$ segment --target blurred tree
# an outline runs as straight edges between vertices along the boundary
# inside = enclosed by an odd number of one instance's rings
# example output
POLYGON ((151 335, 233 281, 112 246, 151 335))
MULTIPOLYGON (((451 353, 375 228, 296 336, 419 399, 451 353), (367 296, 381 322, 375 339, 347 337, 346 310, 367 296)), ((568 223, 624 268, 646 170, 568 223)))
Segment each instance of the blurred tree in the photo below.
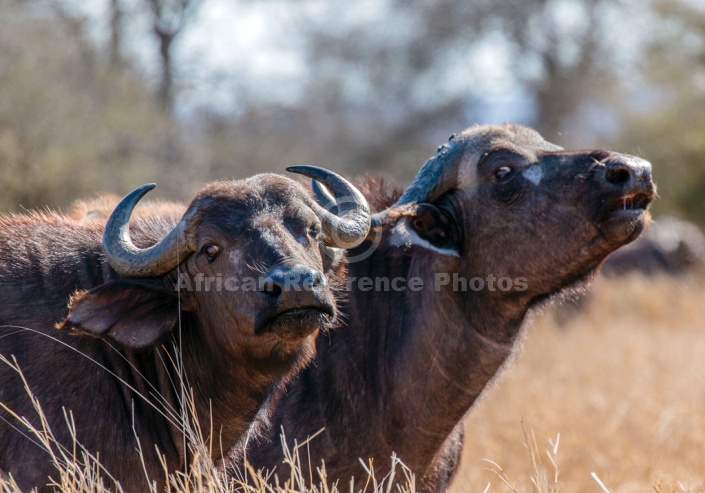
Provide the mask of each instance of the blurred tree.
POLYGON ((122 49, 123 27, 123 22, 124 12, 122 4, 120 0, 109 0, 109 22, 110 38, 108 47, 110 64, 115 68, 119 68, 122 64, 124 62, 122 49))
MULTIPOLYGON (((616 23, 610 21, 610 10, 618 7, 616 0, 528 0, 520 2, 497 2, 488 14, 497 21, 510 43, 512 65, 518 80, 528 88, 535 101, 535 113, 532 124, 549 140, 558 140, 560 134, 572 135, 577 112, 583 109, 580 103, 604 97, 611 87, 618 82, 617 78, 613 30, 616 23)), ((620 14, 623 29, 626 21, 625 11, 620 14)))
POLYGON ((159 49, 160 70, 159 99, 164 110, 171 111, 174 103, 174 76, 173 47, 174 42, 183 32, 189 21, 204 0, 146 0, 151 16, 153 34, 157 37, 159 49))
POLYGON ((164 156, 164 142, 177 139, 173 135, 182 133, 168 115, 161 111, 144 81, 129 68, 114 71, 81 29, 75 29, 78 20, 18 4, 0 4, 0 16, 10 20, 0 31, 0 171, 3 177, 3 193, 0 200, 1 208, 67 205, 72 200, 102 191, 124 192, 138 184, 159 179, 160 190, 183 195, 183 189, 190 190, 198 172, 197 168, 177 169, 186 156, 164 156))
POLYGON ((628 16, 628 0, 531 0, 504 2, 485 0, 365 0, 361 5, 314 1, 269 3, 272 8, 287 6, 287 29, 279 33, 280 41, 302 56, 306 81, 288 84, 260 78, 240 81, 244 88, 236 108, 205 107, 188 115, 173 116, 174 39, 179 38, 203 0, 109 0, 102 24, 109 30, 104 38, 94 38, 93 18, 76 13, 74 0, 0 1, 0 16, 8 20, 0 31, 0 170, 5 176, 2 208, 64 203, 99 190, 122 192, 144 181, 157 181, 170 198, 184 197, 201 182, 281 169, 287 164, 301 162, 321 164, 351 175, 382 171, 403 181, 411 178, 423 161, 449 134, 477 121, 515 119, 538 126, 549 139, 568 145, 595 144, 590 108, 614 118, 614 125, 602 134, 616 134, 625 120, 629 128, 613 139, 613 147, 641 154, 654 161, 663 199, 656 206, 705 222, 700 204, 705 190, 705 150, 702 136, 705 125, 705 32, 702 7, 689 0, 653 0, 649 5, 660 17, 648 18, 648 8, 640 8, 650 43, 648 52, 636 42, 629 57, 620 37, 633 38, 634 16, 628 16), (123 32, 146 20, 164 35, 167 57, 160 61, 170 96, 156 98, 122 42, 123 32), (502 117, 488 116, 482 101, 518 91, 533 99, 533 112, 505 112, 502 117))
MULTIPOLYGON (((296 121, 286 135, 298 135, 305 127, 308 155, 313 159, 323 156, 335 161, 333 166, 349 173, 389 171, 395 176, 408 180, 440 141, 471 123, 497 119, 487 114, 482 102, 488 98, 502 99, 506 93, 528 94, 534 111, 512 107, 500 117, 534 125, 548 138, 568 145, 583 144, 578 137, 590 129, 580 114, 588 102, 607 101, 617 89, 613 43, 616 35, 615 22, 625 21, 619 17, 620 0, 529 0, 508 2, 437 0, 377 0, 352 4, 304 2, 297 6, 298 16, 289 23, 305 34, 301 48, 308 77, 300 102, 282 111, 296 121)), ((247 113, 248 120, 259 112, 256 107, 247 113)))

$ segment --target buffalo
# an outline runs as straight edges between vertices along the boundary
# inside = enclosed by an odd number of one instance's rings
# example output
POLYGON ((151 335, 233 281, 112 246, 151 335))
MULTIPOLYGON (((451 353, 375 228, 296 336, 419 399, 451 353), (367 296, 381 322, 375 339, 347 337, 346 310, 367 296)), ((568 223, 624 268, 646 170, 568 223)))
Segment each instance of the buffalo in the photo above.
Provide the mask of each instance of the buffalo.
MULTIPOLYGON (((420 170, 412 184, 403 191, 377 179, 364 179, 357 184, 377 211, 369 239, 348 252, 348 303, 342 308, 348 327, 318 339, 314 362, 292 379, 272 414, 269 438, 249 446, 245 458, 257 469, 282 471, 281 429, 291 447, 322 430, 300 455, 303 471, 314 470, 324 461, 328 480, 346 483, 353 477, 358 484, 367 476, 359 462, 372 459, 376 474, 383 476, 390 470, 393 453, 416 475, 420 491, 442 491, 448 486, 458 466, 463 442, 463 418, 511 355, 531 313, 567 289, 586 283, 610 253, 638 237, 648 219, 647 209, 655 194, 650 163, 637 157, 601 150, 570 151, 548 142, 527 126, 507 125, 472 126, 443 145, 420 170)), ((233 450, 231 468, 239 468, 242 451, 233 450)), ((324 187, 313 186, 322 201, 328 196, 324 187)))
MULTIPOLYGON (((266 174, 239 181, 214 182, 201 190, 185 210, 176 204, 156 205, 131 219, 134 206, 154 185, 142 186, 126 196, 105 222, 99 219, 106 203, 91 203, 68 214, 44 212, 0 216, 0 355, 15 360, 53 431, 57 447, 72 450, 74 437, 65 420, 64 410, 71 413, 77 442, 100 462, 126 492, 150 491, 150 480, 164 485, 164 466, 170 472, 184 469, 191 459, 181 422, 188 404, 205 430, 212 430, 212 459, 219 460, 221 451, 256 432, 252 427, 258 414, 273 406, 284 382, 313 358, 317 333, 338 323, 336 292, 344 277, 343 251, 360 243, 368 233, 371 218, 366 200, 354 187, 331 171, 305 166, 291 169, 321 181, 341 200, 337 216, 320 207, 302 185, 282 176, 266 174)), ((13 476, 22 490, 45 489, 54 469, 47 451, 38 446, 16 416, 26 417, 34 428, 43 429, 18 373, 9 365, 0 365, 0 470, 13 476)))

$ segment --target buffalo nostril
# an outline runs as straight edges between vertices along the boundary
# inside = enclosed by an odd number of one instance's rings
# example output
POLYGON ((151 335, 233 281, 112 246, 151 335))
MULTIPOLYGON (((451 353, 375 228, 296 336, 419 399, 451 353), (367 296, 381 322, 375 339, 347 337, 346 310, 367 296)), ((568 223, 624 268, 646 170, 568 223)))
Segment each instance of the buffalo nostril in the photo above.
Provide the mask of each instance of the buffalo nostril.
POLYGON ((630 181, 631 177, 631 173, 629 168, 623 164, 613 164, 608 166, 605 173, 605 177, 606 181, 612 184, 617 185, 622 185, 630 181))
POLYGON ((281 280, 276 280, 273 276, 269 276, 263 280, 261 291, 270 295, 276 297, 280 296, 282 291, 282 285, 281 280))
POLYGON ((323 276, 320 272, 314 272, 311 279, 311 283, 312 287, 319 287, 325 284, 323 276))

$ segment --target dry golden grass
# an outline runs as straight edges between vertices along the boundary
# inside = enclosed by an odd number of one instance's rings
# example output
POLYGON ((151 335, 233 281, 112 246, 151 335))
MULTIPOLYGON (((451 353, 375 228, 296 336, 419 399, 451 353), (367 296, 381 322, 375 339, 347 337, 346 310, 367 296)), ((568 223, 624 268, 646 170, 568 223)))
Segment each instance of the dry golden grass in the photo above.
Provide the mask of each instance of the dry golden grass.
MULTIPOLYGON (((705 276, 681 281, 668 278, 650 279, 637 276, 595 283, 592 298, 585 310, 560 326, 550 309, 531 324, 517 355, 468 417, 464 460, 452 489, 453 493, 470 492, 653 492, 705 492, 705 284, 705 276)), ((261 483, 253 488, 222 478, 209 458, 203 436, 190 429, 196 460, 187 475, 177 474, 169 479, 170 492, 230 492, 238 489, 253 493, 353 491, 386 492, 391 478, 375 480, 371 470, 368 485, 328 484, 324 470, 304 471, 297 469, 276 488, 261 483), (312 490, 304 486, 309 477, 320 478, 312 490)), ((98 466, 77 449, 57 459, 56 489, 65 492, 102 492, 107 490, 94 480, 98 466)), ((414 491, 414 479, 400 463, 395 480, 405 485, 404 491, 414 491)), ((19 490, 0 475, 0 493, 15 493, 19 490)), ((294 464, 304 449, 288 451, 288 460, 294 464)), ((40 429, 37 436, 51 445, 50 433, 40 429)))
MULTIPOLYGON (((192 460, 182 471, 169 471, 163 458, 163 476, 159 478, 147 476, 145 468, 145 486, 153 493, 336 493, 343 491, 373 493, 412 493, 416 492, 414 475, 399 459, 392 457, 392 471, 382 478, 376 474, 372 463, 360 463, 368 475, 362 483, 329 481, 324 465, 313 470, 306 469, 301 466, 301 456, 308 453, 308 441, 289 447, 282 435, 284 462, 289 475, 276 477, 266 471, 256 471, 249 466, 236 477, 225 475, 219 464, 211 458, 214 450, 226 448, 210 439, 214 432, 198 422, 192 393, 184 392, 181 397, 184 403, 178 422, 184 435, 192 460), (165 487, 158 486, 158 481, 165 483, 165 487)), ((101 493, 118 492, 127 493, 95 456, 85 449, 76 438, 76 429, 72 414, 64 409, 65 426, 70 430, 74 442, 67 447, 63 446, 55 439, 55 431, 46 416, 39 398, 34 395, 14 357, 9 359, 0 354, 0 364, 5 365, 19 374, 39 420, 38 426, 33 426, 26 416, 20 416, 0 401, 0 408, 10 415, 12 422, 43 450, 47 461, 51 462, 55 469, 46 484, 55 491, 66 493, 101 493)), ((11 475, 0 470, 0 493, 23 493, 11 475)), ((137 452, 142 456, 143 446, 138 442, 137 452)), ((176 361, 177 368, 181 368, 180 361, 176 361)))
POLYGON ((635 276, 621 279, 595 282, 592 299, 585 310, 560 327, 551 309, 536 319, 529 329, 519 353, 467 418, 465 456, 452 491, 481 491, 648 492, 705 492, 705 278, 677 280, 667 278, 651 279, 635 276), (536 446, 532 455, 525 444, 535 439, 536 446), (544 485, 535 486, 537 474, 543 474, 544 485), (558 478, 550 457, 556 452, 558 478))

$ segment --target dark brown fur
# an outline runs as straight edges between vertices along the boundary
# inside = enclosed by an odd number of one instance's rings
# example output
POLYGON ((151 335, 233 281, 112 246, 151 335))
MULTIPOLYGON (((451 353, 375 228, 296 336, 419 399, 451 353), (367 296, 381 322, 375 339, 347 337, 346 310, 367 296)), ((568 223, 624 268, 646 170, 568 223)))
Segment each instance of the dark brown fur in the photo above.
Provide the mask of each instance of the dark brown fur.
MULTIPOLYGON (((309 361, 314 352, 314 340, 319 328, 333 324, 335 315, 320 311, 329 303, 335 312, 334 288, 342 280, 343 268, 327 248, 308 235, 317 218, 307 204, 308 194, 299 184, 278 175, 261 175, 244 181, 213 183, 200 192, 189 207, 196 211, 198 249, 175 270, 158 278, 121 278, 105 261, 101 241, 106 212, 112 207, 112 199, 83 202, 67 215, 47 211, 0 217, 0 355, 16 358, 60 445, 72 447, 62 410, 73 413, 78 439, 129 492, 148 491, 135 436, 139 437, 149 478, 163 484, 164 476, 155 448, 164 455, 169 471, 181 470, 190 459, 178 421, 184 409, 181 384, 193 395, 196 414, 206 437, 213 430, 213 458, 254 430, 253 423, 266 422, 268 409, 274 405, 282 383, 309 361), (282 300, 260 291, 200 291, 195 288, 198 274, 242 277, 267 275, 275 267, 305 267, 325 274, 327 281, 301 315, 283 314, 282 300), (212 261, 205 256, 205 247, 216 243, 222 250, 212 261), (177 291, 177 273, 190 282, 177 291), (172 363, 180 357, 183 362, 183 376, 172 363)), ((54 471, 48 454, 35 445, 24 426, 4 411, 0 411, 0 471, 12 474, 23 490, 45 485, 54 471)), ((178 222, 185 208, 176 204, 157 204, 136 213, 130 227, 135 244, 143 248, 163 238, 178 222)), ((0 364, 0 402, 36 426, 39 422, 17 374, 0 364)))

